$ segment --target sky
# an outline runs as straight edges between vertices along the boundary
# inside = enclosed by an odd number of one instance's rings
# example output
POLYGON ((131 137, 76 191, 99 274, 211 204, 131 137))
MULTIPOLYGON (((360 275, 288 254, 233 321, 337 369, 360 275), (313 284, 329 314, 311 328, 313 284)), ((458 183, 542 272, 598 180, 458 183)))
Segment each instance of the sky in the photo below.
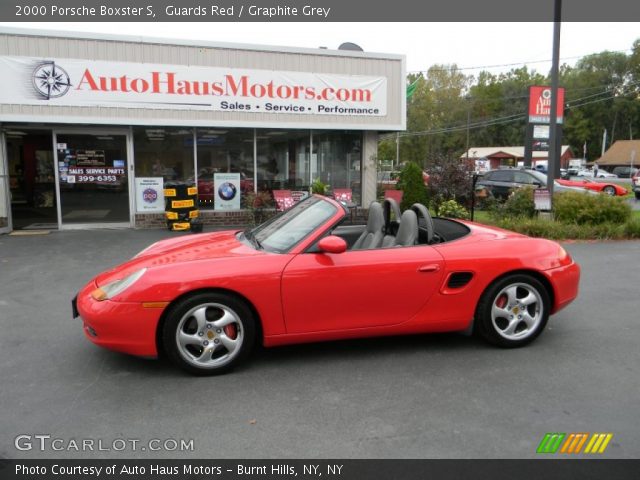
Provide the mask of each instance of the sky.
MULTIPOLYGON (((497 73, 520 67, 523 63, 545 75, 551 67, 553 28, 552 22, 446 23, 210 23, 205 22, 173 23, 79 23, 0 23, 0 26, 132 35, 266 45, 317 48, 321 46, 336 49, 342 42, 354 42, 369 52, 393 53, 407 55, 407 72, 426 70, 434 64, 456 64, 468 74, 477 74, 480 70, 472 67, 491 66, 483 69, 497 73)), ((634 41, 640 38, 640 23, 592 23, 566 22, 561 26, 560 63, 573 64, 582 56, 607 50, 629 52, 634 41)))

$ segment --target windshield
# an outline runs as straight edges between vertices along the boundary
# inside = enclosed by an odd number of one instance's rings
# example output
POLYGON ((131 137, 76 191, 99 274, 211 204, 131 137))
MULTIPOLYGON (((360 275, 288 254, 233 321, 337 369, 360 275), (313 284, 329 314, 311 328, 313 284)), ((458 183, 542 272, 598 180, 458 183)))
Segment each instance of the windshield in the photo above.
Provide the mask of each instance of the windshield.
POLYGON ((309 197, 257 227, 251 230, 245 231, 245 236, 257 246, 271 252, 282 253, 286 252, 314 231, 328 220, 337 212, 337 208, 329 202, 317 197, 309 197))

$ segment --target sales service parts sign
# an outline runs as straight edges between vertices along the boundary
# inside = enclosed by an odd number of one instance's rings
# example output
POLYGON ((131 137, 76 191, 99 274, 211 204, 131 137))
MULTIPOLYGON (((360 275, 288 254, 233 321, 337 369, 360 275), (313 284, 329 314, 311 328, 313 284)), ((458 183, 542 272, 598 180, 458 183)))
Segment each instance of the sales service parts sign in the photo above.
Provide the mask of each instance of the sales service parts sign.
POLYGON ((8 104, 121 107, 167 109, 196 109, 220 111, 238 111, 256 113, 373 116, 385 116, 387 104, 387 79, 382 77, 260 70, 236 69, 230 68, 62 59, 2 56, 0 62, 3 74, 0 78, 0 102, 8 104))

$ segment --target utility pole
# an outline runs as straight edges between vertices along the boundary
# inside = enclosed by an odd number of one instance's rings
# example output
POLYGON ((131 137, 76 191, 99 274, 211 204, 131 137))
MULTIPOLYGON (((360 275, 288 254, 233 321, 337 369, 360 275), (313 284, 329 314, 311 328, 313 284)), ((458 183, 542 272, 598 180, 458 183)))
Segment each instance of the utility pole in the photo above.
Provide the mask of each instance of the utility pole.
POLYGON ((551 76, 551 82, 550 129, 549 134, 550 138, 548 167, 547 176, 547 184, 552 206, 553 202, 554 179, 559 176, 560 164, 560 159, 558 153, 557 116, 558 98, 559 55, 560 45, 560 32, 561 22, 562 0, 554 0, 554 21, 553 50, 551 76))
POLYGON ((602 146, 601 153, 601 157, 605 155, 604 154, 606 149, 607 133, 607 129, 605 127, 603 134, 602 146))
POLYGON ((467 114, 466 137, 466 162, 468 166, 469 160, 470 137, 470 120, 471 106, 470 102, 471 98, 468 94, 465 98, 466 101, 467 99, 467 114))

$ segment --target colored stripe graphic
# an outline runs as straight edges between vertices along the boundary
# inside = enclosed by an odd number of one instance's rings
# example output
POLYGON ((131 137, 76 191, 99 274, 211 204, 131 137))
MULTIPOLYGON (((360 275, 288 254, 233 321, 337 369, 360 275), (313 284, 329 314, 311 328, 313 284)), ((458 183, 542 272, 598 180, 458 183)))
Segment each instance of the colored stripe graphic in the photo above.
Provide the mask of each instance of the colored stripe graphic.
POLYGON ((609 443, 613 436, 613 433, 594 433, 586 447, 584 453, 604 453, 609 443))
POLYGON ((537 453, 551 454, 556 453, 561 444, 563 439, 566 437, 566 433, 547 433, 543 438, 537 449, 537 453))
POLYGON ((580 453, 582 448, 589 436, 589 433, 573 433, 569 434, 559 453, 576 454, 580 453))

